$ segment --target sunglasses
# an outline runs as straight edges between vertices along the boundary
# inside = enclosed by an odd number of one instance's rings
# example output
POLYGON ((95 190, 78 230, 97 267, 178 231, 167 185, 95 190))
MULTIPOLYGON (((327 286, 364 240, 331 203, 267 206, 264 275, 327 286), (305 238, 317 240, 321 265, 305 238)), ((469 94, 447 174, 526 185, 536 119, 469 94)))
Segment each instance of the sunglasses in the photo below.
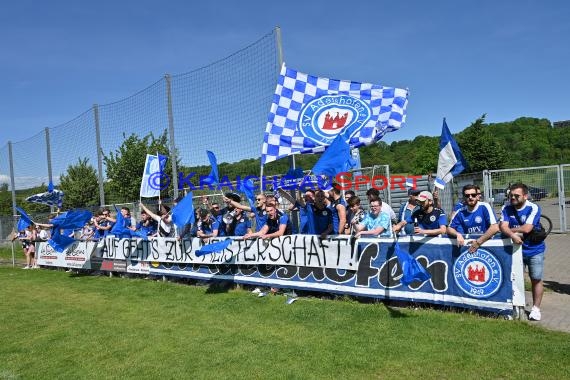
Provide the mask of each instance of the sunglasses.
POLYGON ((256 198, 257 201, 261 201, 264 199, 260 198, 256 198))
POLYGON ((475 198, 479 195, 475 193, 470 193, 468 194, 464 194, 464 198, 475 198))
POLYGON ((510 194, 510 198, 513 199, 518 199, 522 196, 519 194, 510 194))

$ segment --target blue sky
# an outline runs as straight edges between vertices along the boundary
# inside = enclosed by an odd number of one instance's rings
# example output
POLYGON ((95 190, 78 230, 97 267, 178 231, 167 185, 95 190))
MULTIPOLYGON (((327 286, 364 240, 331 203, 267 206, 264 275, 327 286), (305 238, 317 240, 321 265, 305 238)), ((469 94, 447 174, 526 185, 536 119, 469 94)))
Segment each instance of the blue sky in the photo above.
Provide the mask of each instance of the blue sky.
POLYGON ((439 136, 444 115, 452 132, 459 132, 485 112, 488 122, 509 121, 521 116, 544 117, 553 121, 570 119, 570 3, 565 1, 435 1, 293 1, 283 2, 261 1, 100 1, 93 3, 70 1, 43 2, 23 0, 1 3, 0 13, 0 149, 10 140, 16 142, 73 119, 96 103, 105 104, 122 99, 150 85, 167 73, 178 74, 206 65, 250 44, 277 26, 281 27, 285 62, 290 67, 315 75, 410 88, 407 123, 399 131, 386 135, 385 142, 412 138, 418 135, 439 136))

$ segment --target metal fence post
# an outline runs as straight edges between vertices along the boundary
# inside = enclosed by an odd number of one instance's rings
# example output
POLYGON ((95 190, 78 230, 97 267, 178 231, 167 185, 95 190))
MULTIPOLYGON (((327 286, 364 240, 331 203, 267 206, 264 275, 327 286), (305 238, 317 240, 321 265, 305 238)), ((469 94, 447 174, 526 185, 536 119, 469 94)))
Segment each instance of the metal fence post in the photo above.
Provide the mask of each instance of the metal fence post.
POLYGON ((558 173, 557 177, 558 179, 558 200, 560 208, 560 228, 563 233, 567 231, 566 225, 565 196, 564 178, 563 169, 563 165, 558 165, 557 169, 558 173))
POLYGON ((165 74, 166 87, 167 103, 168 122, 169 134, 169 146, 171 158, 172 176, 171 182, 172 182, 174 188, 173 191, 173 197, 175 200, 178 196, 178 183, 177 162, 177 158, 174 133, 174 126, 172 106, 171 78, 169 74, 165 74))
MULTIPOLYGON (((51 149, 49 132, 49 128, 45 128, 46 150, 46 154, 48 174, 48 182, 49 184, 53 184, 52 168, 51 157, 51 149)), ((50 212, 54 212, 54 205, 50 206, 50 212)))
POLYGON ((95 125, 96 139, 97 158, 98 164, 98 176, 100 199, 100 206, 105 206, 105 198, 103 177, 102 160, 103 160, 102 153, 101 141, 100 136, 100 125, 98 105, 94 103, 93 108, 95 125))
POLYGON ((11 141, 8 141, 9 160, 10 174, 11 186, 12 200, 13 216, 17 215, 16 212, 16 204, 15 183, 14 171, 13 160, 13 156, 12 145, 11 141))

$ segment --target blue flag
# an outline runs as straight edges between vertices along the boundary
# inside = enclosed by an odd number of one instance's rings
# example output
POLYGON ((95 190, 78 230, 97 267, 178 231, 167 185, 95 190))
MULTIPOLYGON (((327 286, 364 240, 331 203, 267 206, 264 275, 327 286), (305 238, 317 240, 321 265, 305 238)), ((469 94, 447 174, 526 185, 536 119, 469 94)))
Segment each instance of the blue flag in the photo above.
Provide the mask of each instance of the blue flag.
POLYGON ((25 211, 18 207, 16 207, 16 209, 20 214, 20 218, 17 225, 17 231, 21 231, 24 230, 33 223, 31 219, 25 211))
POLYGON ((262 165, 290 155, 320 153, 341 133, 350 138, 349 145, 355 147, 373 144, 382 138, 385 134, 399 129, 405 121, 408 98, 408 90, 374 84, 326 78, 306 74, 287 67, 283 63, 278 79, 266 125, 261 156, 262 165))
POLYGON ((411 255, 407 252, 402 249, 397 241, 394 246, 394 250, 398 260, 403 273, 402 277, 400 281, 403 285, 407 286, 415 281, 423 282, 431 278, 431 276, 423 266, 411 255))
POLYGON ((216 187, 219 183, 219 175, 216 156, 213 152, 209 151, 207 151, 208 158, 210 162, 211 167, 211 171, 209 175, 210 178, 212 178, 212 184, 216 187))
POLYGON ((51 238, 47 243, 51 246, 58 252, 62 252, 76 240, 72 238, 61 234, 61 229, 75 229, 82 228, 92 217, 92 213, 87 210, 72 210, 61 214, 57 217, 51 220, 51 224, 53 224, 51 238))
POLYGON ((173 223, 178 227, 178 231, 182 231, 185 225, 190 224, 195 222, 195 216, 193 202, 192 197, 192 192, 190 192, 173 207, 172 212, 171 218, 173 223))
POLYGON ((114 205, 116 213, 116 221, 112 228, 111 227, 110 233, 120 238, 141 237, 141 234, 138 234, 131 230, 127 227, 125 219, 121 212, 122 211, 115 206, 114 205))
POLYGON ((348 171, 357 164, 351 155, 350 147, 344 139, 343 134, 338 134, 337 136, 331 144, 325 151, 312 169, 313 174, 319 175, 323 174, 334 178, 339 173, 348 171))
POLYGON ((228 247, 232 242, 231 238, 226 240, 217 242, 205 245, 195 252, 195 255, 198 257, 208 254, 222 251, 228 247))
POLYGON ((64 194, 62 190, 53 189, 50 191, 33 195, 26 198, 26 201, 33 203, 43 204, 53 206, 59 207, 61 208, 62 206, 64 194))
POLYGON ((239 191, 245 194, 246 197, 250 206, 252 212, 254 212, 256 208, 255 196, 254 191, 254 185, 253 181, 250 177, 247 181, 242 181, 239 185, 237 189, 239 191))
POLYGON ((440 150, 438 162, 437 175, 435 182, 435 186, 441 189, 443 189, 448 182, 454 177, 458 175, 466 168, 467 164, 465 158, 464 158, 458 145, 450 132, 444 117, 439 147, 440 150))
POLYGON ((50 181, 48 185, 48 192, 53 192, 54 190, 54 186, 52 181, 50 181))

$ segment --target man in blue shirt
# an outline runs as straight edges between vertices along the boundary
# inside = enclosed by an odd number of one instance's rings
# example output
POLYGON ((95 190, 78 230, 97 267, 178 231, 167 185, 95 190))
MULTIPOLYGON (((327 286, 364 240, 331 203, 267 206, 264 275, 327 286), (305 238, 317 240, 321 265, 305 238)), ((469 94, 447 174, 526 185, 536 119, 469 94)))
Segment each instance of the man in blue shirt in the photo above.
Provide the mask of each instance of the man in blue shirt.
POLYGON ((363 220, 356 228, 357 232, 355 236, 357 238, 362 236, 379 237, 390 237, 392 236, 390 215, 384 212, 381 212, 382 202, 379 198, 373 199, 370 200, 370 212, 366 214, 365 218, 363 220))
POLYGON ((243 238, 255 238, 259 237, 263 239, 269 239, 291 234, 292 227, 289 219, 287 215, 277 210, 275 202, 267 202, 265 206, 265 210, 267 213, 267 220, 264 226, 258 231, 254 233, 246 234, 243 238))
POLYGON ((482 235, 475 240, 469 248, 469 252, 474 252, 486 241, 499 232, 499 228, 491 206, 485 202, 480 202, 477 192, 477 187, 474 185, 467 185, 463 187, 463 197, 465 201, 465 205, 460 209, 456 213, 447 229, 447 234, 451 237, 456 237, 458 246, 465 245, 464 234, 473 234, 482 235))
POLYGON ((528 200, 528 187, 521 183, 517 183, 510 186, 510 190, 509 194, 510 204, 503 206, 500 227, 501 232, 510 237, 515 244, 522 244, 523 262, 528 268, 532 286, 533 305, 528 319, 539 321, 541 318, 540 306, 544 290, 542 279, 543 275, 544 255, 546 247, 544 241, 538 242, 531 242, 526 235, 530 233, 535 228, 540 226, 541 208, 528 200), (523 238, 518 234, 523 233, 523 238))

